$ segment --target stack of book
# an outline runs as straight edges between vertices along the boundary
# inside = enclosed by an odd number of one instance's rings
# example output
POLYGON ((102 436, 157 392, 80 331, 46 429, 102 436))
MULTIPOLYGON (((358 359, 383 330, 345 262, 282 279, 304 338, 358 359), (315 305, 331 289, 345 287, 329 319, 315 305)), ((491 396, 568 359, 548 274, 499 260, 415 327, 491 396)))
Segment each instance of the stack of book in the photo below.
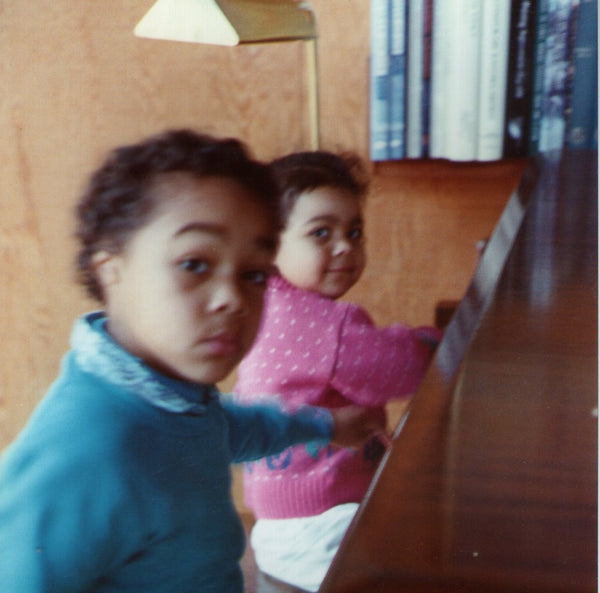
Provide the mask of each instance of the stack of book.
POLYGON ((370 135, 370 154, 375 161, 411 158, 440 158, 458 161, 490 161, 558 150, 564 146, 597 149, 597 0, 371 0, 370 135))

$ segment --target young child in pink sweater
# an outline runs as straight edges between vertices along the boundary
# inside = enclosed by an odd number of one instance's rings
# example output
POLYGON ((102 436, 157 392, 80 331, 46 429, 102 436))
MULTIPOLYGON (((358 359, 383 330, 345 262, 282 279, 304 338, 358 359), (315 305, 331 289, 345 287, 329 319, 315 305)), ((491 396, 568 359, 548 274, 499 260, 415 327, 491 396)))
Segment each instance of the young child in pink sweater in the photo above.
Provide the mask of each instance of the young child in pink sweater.
MULTIPOLYGON (((234 393, 239 402, 252 403, 277 399, 288 412, 308 404, 336 409, 351 402, 376 409, 384 416, 384 405, 392 398, 407 397, 416 391, 441 335, 434 327, 412 328, 400 324, 378 329, 366 312, 355 304, 339 300, 359 279, 366 264, 362 208, 368 185, 359 158, 319 151, 292 154, 272 162, 280 185, 284 227, 275 263, 278 271, 268 282, 261 327, 253 346, 240 365, 234 393)), ((245 502, 257 519, 251 539, 264 588, 271 577, 307 591, 317 590, 348 526, 373 477, 385 448, 375 439, 359 450, 328 446, 297 445, 279 454, 246 465, 244 475, 245 502)))

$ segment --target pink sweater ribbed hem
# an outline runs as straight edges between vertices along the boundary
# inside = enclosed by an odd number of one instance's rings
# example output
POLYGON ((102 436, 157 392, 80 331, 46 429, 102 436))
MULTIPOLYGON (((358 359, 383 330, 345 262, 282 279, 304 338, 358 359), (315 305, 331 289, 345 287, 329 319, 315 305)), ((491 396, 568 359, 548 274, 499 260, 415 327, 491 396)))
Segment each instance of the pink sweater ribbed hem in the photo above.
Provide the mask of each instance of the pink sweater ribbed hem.
POLYGON ((308 471, 292 472, 268 470, 265 460, 248 464, 244 476, 245 500, 247 506, 252 509, 256 518, 279 519, 317 515, 336 505, 351 502, 361 502, 370 484, 378 459, 365 460, 362 451, 354 451, 338 450, 329 463, 327 459, 322 459, 314 464, 308 471))

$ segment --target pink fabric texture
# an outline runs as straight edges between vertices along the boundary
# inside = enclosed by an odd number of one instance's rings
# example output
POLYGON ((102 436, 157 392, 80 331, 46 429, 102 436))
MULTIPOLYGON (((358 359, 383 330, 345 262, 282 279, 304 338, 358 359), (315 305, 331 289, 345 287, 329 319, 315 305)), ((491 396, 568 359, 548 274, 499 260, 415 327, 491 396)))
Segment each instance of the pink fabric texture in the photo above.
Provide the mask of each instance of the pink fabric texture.
MULTIPOLYGON (((442 334, 434 328, 411 328, 400 324, 378 329, 367 313, 355 304, 327 299, 318 294, 297 289, 278 276, 270 279, 266 295, 262 325, 253 347, 238 368, 238 380, 234 390, 235 399, 243 403, 278 401, 285 409, 293 410, 305 405, 333 408, 353 403, 378 408, 383 415, 383 407, 390 399, 408 396, 416 390, 431 358, 431 350, 426 341, 438 341, 442 334)), ((375 440, 357 451, 329 445, 296 445, 277 455, 246 464, 244 475, 245 501, 257 518, 278 519, 316 515, 338 504, 360 501, 368 488, 384 448, 375 440)))

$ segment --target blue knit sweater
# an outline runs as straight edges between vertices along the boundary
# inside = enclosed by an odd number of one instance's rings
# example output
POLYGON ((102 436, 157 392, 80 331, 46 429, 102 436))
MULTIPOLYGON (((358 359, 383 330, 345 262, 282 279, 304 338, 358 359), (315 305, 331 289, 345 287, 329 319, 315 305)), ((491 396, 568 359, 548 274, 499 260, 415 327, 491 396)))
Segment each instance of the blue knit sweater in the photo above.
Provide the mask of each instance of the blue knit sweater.
POLYGON ((70 351, 64 359, 62 372, 13 444, 4 452, 0 466, 0 586, 3 593, 71 592, 200 593, 242 593, 243 587, 239 561, 245 545, 244 532, 230 497, 230 464, 277 452, 296 442, 329 439, 332 428, 331 416, 323 410, 308 409, 292 418, 268 407, 242 407, 223 402, 214 386, 185 384, 159 375, 123 350, 104 332, 102 314, 92 314, 76 322, 70 351))

